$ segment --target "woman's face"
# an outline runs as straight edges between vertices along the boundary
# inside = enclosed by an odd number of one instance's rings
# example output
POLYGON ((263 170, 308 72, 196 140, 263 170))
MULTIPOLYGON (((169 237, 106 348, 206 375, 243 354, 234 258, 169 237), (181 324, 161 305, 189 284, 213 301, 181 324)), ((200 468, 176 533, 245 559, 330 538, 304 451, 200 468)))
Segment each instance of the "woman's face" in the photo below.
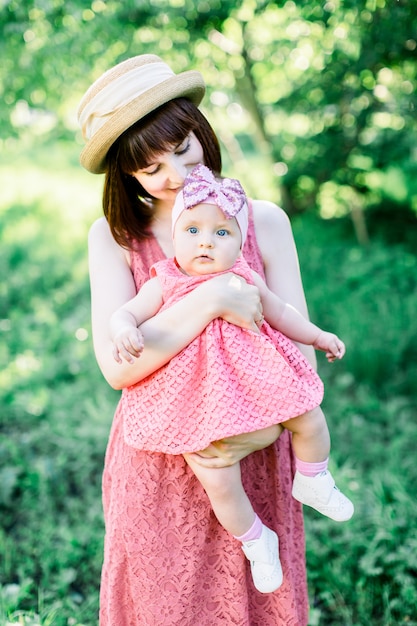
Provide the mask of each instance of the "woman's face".
POLYGON ((154 159, 148 166, 133 173, 134 178, 140 183, 147 193, 157 200, 174 203, 178 191, 182 188, 184 180, 188 173, 198 164, 204 162, 204 158, 202 146, 192 131, 179 145, 173 147, 172 150, 164 152, 154 157, 154 159))

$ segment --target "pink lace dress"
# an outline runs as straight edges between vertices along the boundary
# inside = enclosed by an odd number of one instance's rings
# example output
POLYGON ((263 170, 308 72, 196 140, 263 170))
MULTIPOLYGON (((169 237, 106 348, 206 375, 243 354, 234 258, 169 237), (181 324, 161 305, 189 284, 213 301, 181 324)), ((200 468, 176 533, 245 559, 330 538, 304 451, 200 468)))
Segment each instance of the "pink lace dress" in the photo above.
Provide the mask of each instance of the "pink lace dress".
MULTIPOLYGON (((103 502, 106 527, 104 560, 101 584, 100 626, 306 626, 308 621, 308 604, 305 567, 303 522, 301 506, 291 495, 294 466, 289 432, 285 431, 274 445, 250 455, 241 462, 243 484, 255 509, 263 521, 278 533, 280 540, 280 554, 285 578, 280 589, 271 594, 260 594, 253 586, 248 563, 239 544, 218 523, 203 489, 181 456, 139 450, 126 444, 123 431, 123 402, 116 410, 106 454, 103 478, 103 502)), ((138 290, 148 278, 150 267, 165 257, 156 240, 152 238, 141 242, 137 253, 132 253, 132 269, 138 290)), ((244 250, 245 257, 254 270, 263 275, 262 263, 251 219, 248 237, 244 250)))
MULTIPOLYGON (((323 385, 317 374, 302 354, 289 339, 263 322, 261 334, 238 327, 221 319, 214 319, 201 334, 167 364, 142 381, 124 390, 122 399, 125 439, 128 444, 144 450, 177 454, 202 450, 212 442, 229 436, 256 431, 300 415, 320 404, 323 396, 323 385)), ((173 259, 166 259, 153 265, 150 274, 159 278, 163 294, 163 309, 168 308, 211 276, 188 276, 181 272, 173 259)), ((250 267, 243 258, 239 258, 230 270, 253 283, 250 267)))

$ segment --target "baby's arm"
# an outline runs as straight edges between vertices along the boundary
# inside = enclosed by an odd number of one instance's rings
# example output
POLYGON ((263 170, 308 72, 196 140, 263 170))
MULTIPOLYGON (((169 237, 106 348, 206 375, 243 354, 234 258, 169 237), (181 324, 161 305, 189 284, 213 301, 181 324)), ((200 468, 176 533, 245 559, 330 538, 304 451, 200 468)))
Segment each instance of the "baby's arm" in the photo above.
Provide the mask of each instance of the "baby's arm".
POLYGON ((124 358, 127 362, 133 363, 135 358, 139 357, 144 347, 143 336, 138 326, 155 315, 162 306, 162 295, 160 283, 156 276, 145 283, 135 297, 113 313, 110 320, 110 333, 113 343, 113 355, 115 360, 120 364, 124 358))
POLYGON ((271 326, 280 331, 292 340, 308 345, 312 345, 315 349, 324 351, 328 360, 331 362, 337 359, 341 359, 345 353, 345 345, 335 334, 327 332, 323 330, 303 317, 293 306, 285 302, 269 289, 263 280, 257 273, 253 272, 254 281, 260 292, 263 309, 263 313, 267 321, 271 326))

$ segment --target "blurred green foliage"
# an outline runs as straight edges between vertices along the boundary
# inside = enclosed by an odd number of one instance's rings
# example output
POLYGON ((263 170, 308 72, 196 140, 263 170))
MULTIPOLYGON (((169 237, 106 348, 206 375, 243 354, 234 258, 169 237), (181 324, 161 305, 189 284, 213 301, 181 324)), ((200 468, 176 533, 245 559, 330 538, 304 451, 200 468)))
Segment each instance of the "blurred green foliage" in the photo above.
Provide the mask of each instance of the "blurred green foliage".
POLYGON ((2 270, 0 294, 0 624, 17 623, 33 626, 96 626, 103 535, 100 484, 106 441, 117 396, 102 379, 92 355, 85 241, 88 225, 99 213, 100 180, 80 170, 76 163, 82 143, 76 119, 77 103, 92 80, 115 63, 135 54, 157 53, 177 71, 200 69, 208 85, 203 108, 221 138, 226 172, 241 178, 250 194, 279 202, 292 216, 312 319, 340 333, 349 348, 344 361, 330 367, 322 358, 319 365, 326 383, 325 407, 333 439, 332 459, 343 487, 352 494, 358 512, 349 524, 335 525, 306 509, 307 551, 312 626, 417 626, 414 445, 417 426, 416 252, 417 248, 416 81, 417 15, 415 0, 242 1, 198 0, 105 1, 101 0, 3 0, 0 4, 0 179, 0 262, 2 270))
POLYGON ((366 242, 367 234, 363 213, 367 208, 388 198, 417 210, 416 166, 416 81, 417 13, 415 0, 331 0, 321 3, 311 0, 241 0, 237 2, 214 0, 164 0, 115 2, 99 0, 26 0, 4 0, 0 14, 0 95, 5 106, 0 111, 0 133, 5 147, 22 134, 59 138, 72 136, 77 127, 75 113, 79 99, 92 80, 115 63, 135 54, 157 53, 177 71, 193 68, 201 70, 209 88, 203 106, 222 140, 227 165, 232 163, 251 194, 264 187, 269 198, 283 203, 289 213, 314 211, 327 218, 353 214, 358 240, 366 242), (261 157, 256 178, 246 154, 255 152, 261 157))
POLYGON ((52 151, 44 157, 27 154, 27 161, 21 160, 14 174, 3 164, 0 168, 21 201, 0 205, 0 264, 2 268, 2 280, 0 284, 0 433, 0 583, 2 587, 0 606, 0 624, 4 624, 6 613, 32 609, 42 618, 42 624, 79 624, 85 618, 91 624, 97 609, 98 584, 102 556, 103 526, 100 496, 101 469, 115 395, 103 382, 94 359, 90 342, 89 301, 85 235, 89 213, 89 194, 82 200, 70 192, 69 178, 83 187, 83 177, 66 166, 66 201, 62 199, 63 173, 59 162, 52 151), (30 190, 17 187, 25 173, 33 180, 30 190), (66 621, 75 613, 79 622, 66 621))
MULTIPOLYGON (((389 213, 374 215, 378 228, 369 247, 358 246, 352 239, 352 227, 346 219, 318 223, 316 218, 305 216, 294 223, 307 295, 312 316, 327 327, 336 329, 347 343, 347 353, 340 366, 333 367, 319 354, 319 367, 326 384, 324 406, 332 436, 332 458, 344 480, 340 485, 351 491, 357 509, 351 524, 330 527, 322 517, 306 513, 307 555, 310 596, 312 600, 311 625, 351 626, 417 624, 417 607, 416 568, 413 556, 417 544, 413 529, 417 506, 410 490, 417 477, 413 451, 417 433, 417 392, 415 384, 417 373, 417 339, 415 314, 417 301, 417 228, 409 229, 407 242, 395 240, 389 213)), ((405 225, 409 213, 402 212, 405 225)))

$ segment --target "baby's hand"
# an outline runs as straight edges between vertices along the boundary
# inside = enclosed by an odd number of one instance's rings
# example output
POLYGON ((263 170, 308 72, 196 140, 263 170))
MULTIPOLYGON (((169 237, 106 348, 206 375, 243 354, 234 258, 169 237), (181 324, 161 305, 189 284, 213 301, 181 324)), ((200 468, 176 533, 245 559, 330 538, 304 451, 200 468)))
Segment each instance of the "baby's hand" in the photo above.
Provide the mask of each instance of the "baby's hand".
POLYGON ((326 356, 329 362, 333 362, 337 359, 341 359, 344 355, 346 350, 345 345, 335 334, 324 331, 322 331, 318 336, 313 345, 314 348, 322 351, 326 352, 326 356))
POLYGON ((122 359, 123 359, 130 363, 134 363, 136 357, 137 359, 143 350, 144 344, 143 336, 140 330, 137 328, 126 327, 115 336, 113 340, 113 357, 118 363, 122 363, 122 359))

